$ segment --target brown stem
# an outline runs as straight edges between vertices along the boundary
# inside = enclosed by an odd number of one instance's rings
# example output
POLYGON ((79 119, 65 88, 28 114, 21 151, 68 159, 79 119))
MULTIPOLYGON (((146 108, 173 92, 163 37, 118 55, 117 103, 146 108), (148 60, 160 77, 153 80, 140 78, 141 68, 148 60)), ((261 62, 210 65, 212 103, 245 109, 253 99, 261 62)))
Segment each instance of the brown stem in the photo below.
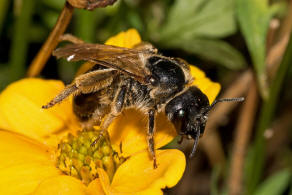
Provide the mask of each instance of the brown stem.
POLYGON ((29 77, 34 77, 38 75, 40 73, 51 54, 52 52, 56 47, 58 45, 60 36, 64 33, 71 19, 74 9, 67 1, 53 29, 48 38, 41 48, 39 52, 32 62, 28 70, 27 75, 29 77))
POLYGON ((282 60, 283 54, 285 50, 288 43, 288 42, 292 28, 292 0, 289 1, 289 6, 287 12, 287 16, 280 22, 282 23, 279 30, 278 34, 278 38, 271 41, 270 42, 274 41, 275 42, 276 42, 270 50, 269 49, 268 55, 266 59, 268 78, 273 78, 275 73, 276 73, 281 60, 282 60))
POLYGON ((269 51, 273 45, 273 43, 275 40, 276 35, 280 25, 280 20, 276 18, 272 19, 271 19, 269 26, 269 29, 266 42, 266 47, 267 51, 269 51))
MULTIPOLYGON (((230 174, 228 186, 229 190, 229 194, 240 194, 242 186, 243 166, 246 150, 248 142, 250 136, 258 99, 258 95, 256 90, 255 85, 252 85, 245 105, 242 111, 237 127, 234 148, 232 156, 230 174)), ((275 73, 277 69, 287 45, 289 36, 292 28, 292 24, 291 20, 292 16, 291 12, 287 12, 289 13, 286 17, 280 30, 281 30, 278 37, 272 36, 270 42, 271 46, 273 41, 276 42, 269 50, 266 60, 267 68, 267 72, 270 78, 273 77, 273 73, 275 73)), ((290 1, 289 10, 292 10, 292 1, 290 1)), ((269 29, 273 31, 275 29, 269 29)))
MULTIPOLYGON (((204 137, 201 140, 201 144, 208 157, 210 162, 213 165, 218 164, 224 164, 226 159, 224 153, 221 140, 216 129, 219 124, 227 117, 226 115, 239 103, 223 103, 217 105, 210 113, 206 128, 204 137)), ((252 79, 252 70, 247 70, 230 86, 220 98, 240 97, 244 95, 248 89, 250 83, 252 79)))
MULTIPOLYGON (((210 163, 213 167, 216 165, 223 165, 226 163, 226 159, 223 148, 223 145, 221 141, 219 133, 215 129, 215 132, 213 129, 212 133, 210 133, 206 136, 202 137, 200 141, 202 148, 206 154, 210 163)), ((208 131, 207 129, 206 131, 208 131)))
MULTIPOLYGON (((249 85, 253 78, 251 70, 247 70, 235 81, 232 84, 224 93, 219 99, 224 98, 240 97, 244 95, 248 89, 249 85)), ((233 108, 239 103, 235 102, 232 102, 228 103, 224 103, 216 105, 212 111, 211 111, 206 128, 214 129, 215 128, 226 118, 228 113, 233 110, 233 108)))
POLYGON ((242 174, 247 146, 251 133, 255 117, 257 106, 258 100, 259 98, 255 80, 254 79, 250 86, 246 100, 242 109, 236 129, 235 139, 233 147, 231 163, 230 173, 228 185, 230 195, 236 195, 241 194, 242 188, 242 174))
POLYGON ((281 147, 286 144, 289 144, 290 140, 289 131, 291 129, 292 125, 292 120, 291 122, 292 114, 292 107, 291 105, 287 105, 285 109, 281 112, 279 117, 274 121, 271 127, 271 128, 266 130, 264 135, 267 140, 268 138, 267 149, 267 156, 268 158, 274 156, 278 151, 278 154, 283 152, 281 151, 284 147, 281 147))
POLYGON ((59 40, 60 42, 65 41, 72 42, 70 43, 76 44, 80 44, 85 43, 84 41, 70 34, 65 34, 61 36, 60 36, 59 40))

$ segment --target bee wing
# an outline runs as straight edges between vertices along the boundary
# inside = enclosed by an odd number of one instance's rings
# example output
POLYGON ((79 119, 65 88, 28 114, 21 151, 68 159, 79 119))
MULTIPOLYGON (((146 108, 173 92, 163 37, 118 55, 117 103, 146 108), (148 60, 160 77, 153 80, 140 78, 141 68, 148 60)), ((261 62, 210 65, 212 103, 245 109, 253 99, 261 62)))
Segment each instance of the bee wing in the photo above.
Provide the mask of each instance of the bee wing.
POLYGON ((143 83, 148 83, 146 78, 150 75, 149 71, 146 67, 146 60, 148 56, 152 55, 151 50, 139 48, 140 49, 132 49, 100 44, 71 44, 61 48, 57 49, 52 53, 58 58, 65 58, 69 61, 78 61, 83 60, 92 62, 107 67, 115 69, 122 72, 143 83))

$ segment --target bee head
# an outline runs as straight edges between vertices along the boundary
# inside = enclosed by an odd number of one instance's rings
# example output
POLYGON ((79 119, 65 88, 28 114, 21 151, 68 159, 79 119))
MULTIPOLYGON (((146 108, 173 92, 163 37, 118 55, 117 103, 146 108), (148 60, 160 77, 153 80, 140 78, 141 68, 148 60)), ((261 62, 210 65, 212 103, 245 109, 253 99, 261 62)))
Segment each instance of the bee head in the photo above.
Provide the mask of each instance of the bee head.
POLYGON ((170 102, 168 102, 165 108, 165 112, 169 119, 174 125, 176 129, 178 134, 189 139, 193 139, 194 141, 193 149, 190 155, 191 158, 194 155, 199 138, 203 135, 208 117, 209 111, 213 108, 215 104, 219 102, 230 101, 243 101, 245 98, 236 98, 215 100, 210 106, 207 96, 203 93, 196 87, 192 86, 188 90, 172 99, 170 102))

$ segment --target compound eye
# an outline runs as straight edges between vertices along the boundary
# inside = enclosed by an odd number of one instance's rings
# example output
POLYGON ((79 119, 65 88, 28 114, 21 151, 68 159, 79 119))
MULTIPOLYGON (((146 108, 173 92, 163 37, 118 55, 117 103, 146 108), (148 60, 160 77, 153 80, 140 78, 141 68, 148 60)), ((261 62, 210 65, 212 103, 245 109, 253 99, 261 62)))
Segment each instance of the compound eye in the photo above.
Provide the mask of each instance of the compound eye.
POLYGON ((185 113, 185 111, 181 109, 178 111, 178 116, 182 118, 184 117, 185 113))

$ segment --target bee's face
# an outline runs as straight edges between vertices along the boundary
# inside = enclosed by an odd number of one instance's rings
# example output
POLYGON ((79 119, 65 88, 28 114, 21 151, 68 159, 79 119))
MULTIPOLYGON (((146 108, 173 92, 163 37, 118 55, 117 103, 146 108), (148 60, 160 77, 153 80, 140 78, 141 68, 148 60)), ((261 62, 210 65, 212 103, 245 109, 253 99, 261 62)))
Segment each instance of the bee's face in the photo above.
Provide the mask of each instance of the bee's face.
POLYGON ((169 119, 174 125, 178 133, 179 134, 185 136, 189 139, 195 139, 198 133, 203 134, 205 126, 207 119, 207 115, 206 111, 209 107, 209 103, 208 99, 198 88, 194 87, 190 87, 187 91, 171 100, 166 106, 165 111, 169 119))

